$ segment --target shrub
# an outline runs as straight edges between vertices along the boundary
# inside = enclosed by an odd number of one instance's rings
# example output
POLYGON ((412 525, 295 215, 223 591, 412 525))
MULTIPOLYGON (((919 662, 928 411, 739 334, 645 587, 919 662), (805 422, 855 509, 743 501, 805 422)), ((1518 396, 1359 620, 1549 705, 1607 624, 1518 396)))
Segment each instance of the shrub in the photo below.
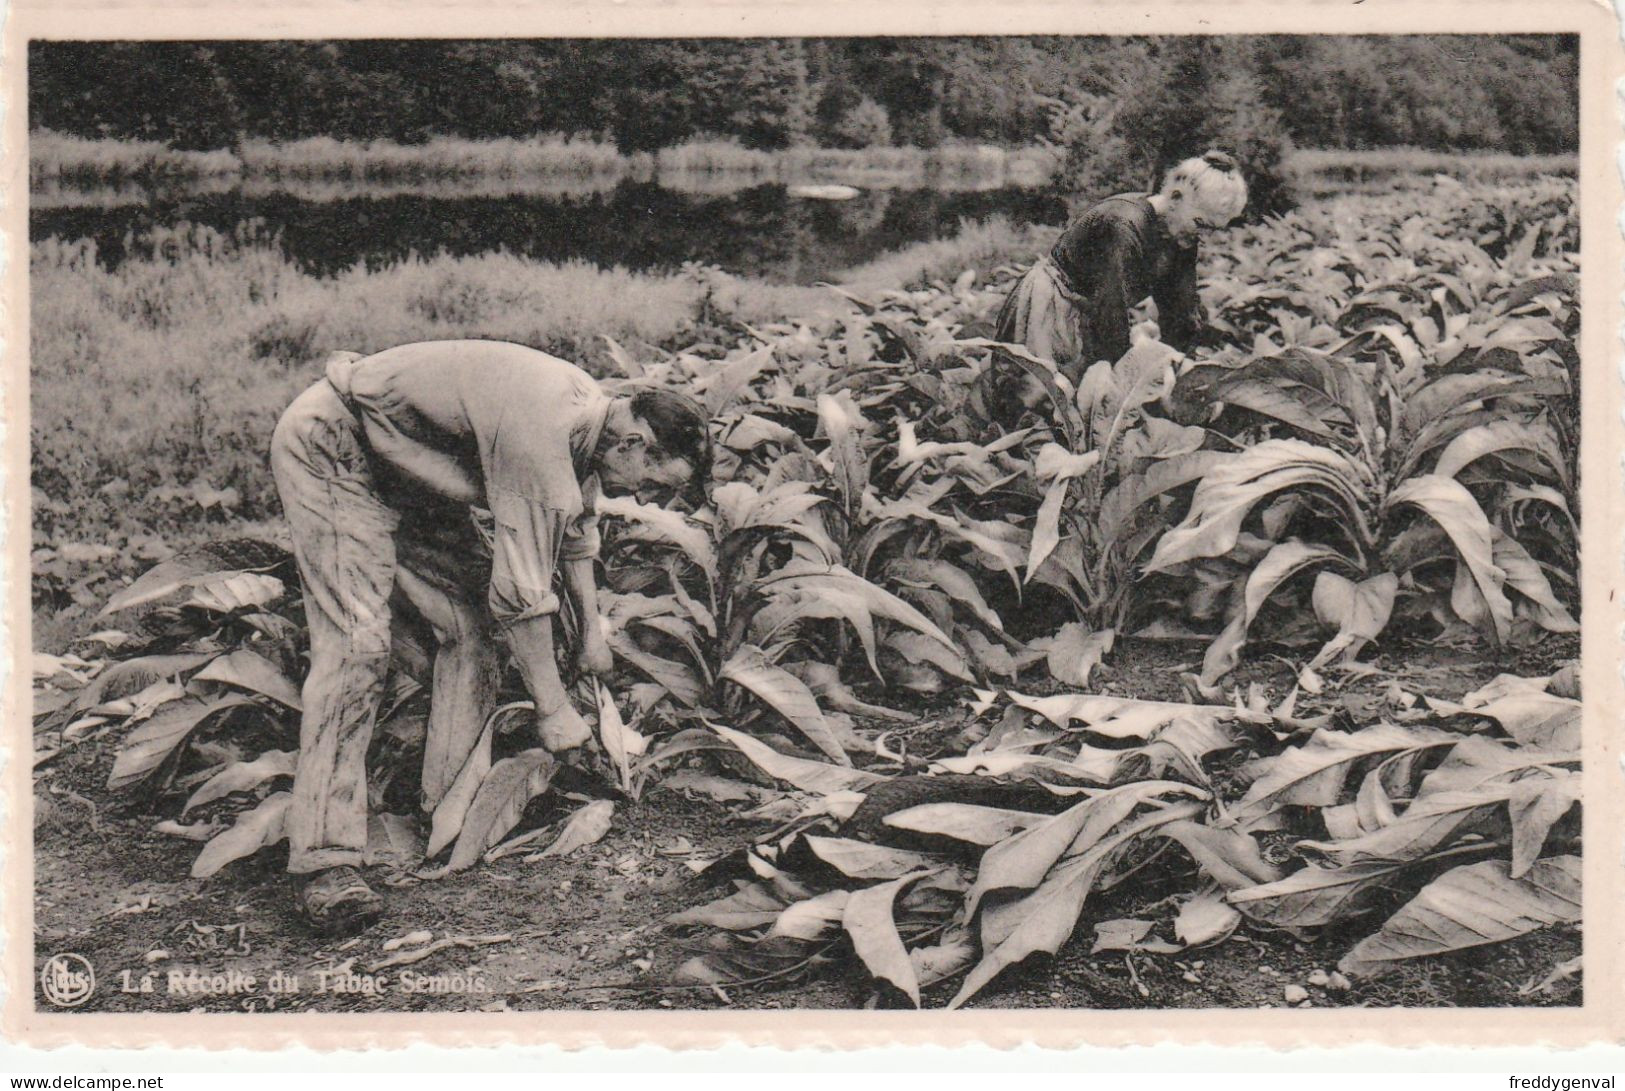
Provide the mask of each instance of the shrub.
POLYGON ((1082 208, 1116 192, 1155 190, 1167 170, 1183 159, 1217 147, 1236 156, 1250 185, 1250 213, 1257 216, 1284 211, 1294 203, 1289 174, 1283 164, 1292 147, 1279 113, 1265 103, 1250 51, 1255 47, 1243 41, 1192 39, 1142 44, 1138 51, 1123 51, 1122 70, 1107 92, 1074 92, 1050 109, 1051 140, 1066 149, 1066 159, 1057 180, 1082 208))
POLYGON ((868 97, 864 97, 850 109, 832 126, 831 135, 840 146, 856 148, 890 145, 892 137, 889 115, 884 107, 868 97))

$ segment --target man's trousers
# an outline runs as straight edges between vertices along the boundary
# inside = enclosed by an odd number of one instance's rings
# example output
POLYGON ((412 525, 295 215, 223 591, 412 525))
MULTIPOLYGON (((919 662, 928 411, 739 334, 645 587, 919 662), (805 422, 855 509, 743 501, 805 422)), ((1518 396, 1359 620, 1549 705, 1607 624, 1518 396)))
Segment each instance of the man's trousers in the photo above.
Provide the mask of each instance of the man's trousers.
POLYGON ((362 863, 367 841, 367 753, 390 667, 392 618, 407 603, 433 627, 437 641, 420 802, 429 811, 440 801, 472 749, 496 701, 502 662, 486 600, 489 567, 469 520, 448 536, 412 517, 404 529, 400 512, 382 498, 356 419, 334 388, 324 379, 296 399, 278 422, 271 445, 271 468, 292 533, 310 636, 310 671, 304 686, 299 758, 287 821, 290 844, 289 872, 300 873, 362 863))

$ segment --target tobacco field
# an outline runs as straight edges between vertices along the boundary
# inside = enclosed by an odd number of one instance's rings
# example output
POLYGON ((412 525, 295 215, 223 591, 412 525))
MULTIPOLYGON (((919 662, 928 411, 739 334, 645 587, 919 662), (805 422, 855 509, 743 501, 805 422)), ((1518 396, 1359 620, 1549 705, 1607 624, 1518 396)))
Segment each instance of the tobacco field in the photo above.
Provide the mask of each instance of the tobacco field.
MULTIPOLYGON (((1382 993, 1382 981, 1418 981, 1463 952, 1525 951, 1489 1003, 1579 1002, 1580 853, 1578 225, 1572 179, 1467 187, 1443 180, 1378 196, 1347 196, 1232 230, 1205 243, 1202 294, 1212 331, 1188 356, 1160 344, 1148 314, 1129 353, 1068 381, 1051 363, 990 340, 994 315, 1022 268, 1002 265, 890 292, 831 291, 840 304, 803 322, 747 323, 719 309, 682 350, 608 343, 609 385, 652 382, 688 390, 710 410, 719 453, 710 505, 690 514, 604 499, 603 607, 616 673, 572 682, 578 706, 596 715, 597 745, 580 761, 560 761, 538 747, 518 677, 447 798, 431 816, 416 811, 433 643, 425 625, 404 617, 370 762, 370 874, 389 899, 487 883, 553 912, 561 867, 624 879, 658 862, 660 917, 640 924, 590 997, 678 1005, 756 1003, 841 981, 840 1004, 916 1007, 1021 1002, 1072 958, 1116 973, 1109 998, 1069 985, 1068 1007, 1166 1004, 1227 958, 1283 964, 1310 948, 1319 960, 1308 975, 1243 997, 1281 1005, 1458 1002, 1444 985, 1382 993)), ((64 652, 34 657, 36 837, 85 823, 141 833, 146 873, 229 907, 240 883, 271 899, 296 753, 305 636, 297 576, 284 548, 221 517, 218 540, 173 551, 131 581, 95 576, 110 560, 86 545, 35 551, 35 604, 83 600, 98 612, 64 652)), ((181 914, 183 937, 143 934, 119 956, 152 966, 224 956, 213 928, 181 914)), ((515 943, 446 912, 452 941, 415 938, 378 965, 469 956, 515 943)), ((540 978, 499 992, 515 1008, 587 1002, 540 978)), ((413 923, 393 918, 360 947, 319 952, 338 966, 413 923)), ((157 497, 223 514, 234 495, 157 497)), ((284 896, 264 911, 296 940, 299 927, 284 896)))

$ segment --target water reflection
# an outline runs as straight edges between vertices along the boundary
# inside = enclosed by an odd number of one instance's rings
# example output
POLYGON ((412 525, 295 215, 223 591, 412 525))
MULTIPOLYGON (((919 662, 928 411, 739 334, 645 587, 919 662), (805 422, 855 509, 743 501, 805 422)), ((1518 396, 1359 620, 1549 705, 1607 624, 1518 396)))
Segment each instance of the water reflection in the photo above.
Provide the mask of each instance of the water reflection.
POLYGON ((845 202, 792 198, 781 183, 711 193, 625 179, 608 188, 513 192, 513 180, 490 179, 487 184, 370 187, 360 196, 352 182, 257 189, 252 185, 148 193, 141 201, 113 204, 32 203, 30 237, 94 238, 101 262, 114 267, 125 258, 128 241, 153 228, 194 222, 228 234, 255 220, 305 270, 323 275, 356 265, 383 265, 413 254, 472 255, 499 249, 546 261, 580 260, 638 270, 669 270, 693 260, 780 282, 807 283, 828 277, 904 245, 954 233, 960 221, 1002 214, 1017 222, 1059 222, 1065 212, 1060 200, 1038 189, 870 189, 845 202))

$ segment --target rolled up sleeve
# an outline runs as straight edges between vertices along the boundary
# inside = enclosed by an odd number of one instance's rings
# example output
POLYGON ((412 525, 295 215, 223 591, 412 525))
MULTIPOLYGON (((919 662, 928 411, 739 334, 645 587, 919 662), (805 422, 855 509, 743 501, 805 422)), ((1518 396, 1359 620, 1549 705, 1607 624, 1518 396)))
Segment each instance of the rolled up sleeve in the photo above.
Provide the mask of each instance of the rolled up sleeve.
POLYGON ((554 585, 561 560, 595 556, 598 549, 595 478, 579 479, 570 439, 595 391, 590 379, 528 368, 516 368, 493 377, 482 393, 490 409, 491 423, 478 430, 486 493, 495 526, 490 604, 497 625, 506 628, 524 620, 558 612, 561 604, 554 585))
POLYGON ((601 544, 596 506, 598 495, 596 476, 582 486, 583 509, 581 514, 569 523, 565 531, 561 552, 561 561, 594 560, 599 555, 601 544))
POLYGON ((576 522, 576 513, 512 493, 494 493, 489 497, 494 523, 493 563, 488 604, 498 626, 504 628, 529 618, 557 613, 561 599, 553 589, 554 575, 567 538, 576 522))

